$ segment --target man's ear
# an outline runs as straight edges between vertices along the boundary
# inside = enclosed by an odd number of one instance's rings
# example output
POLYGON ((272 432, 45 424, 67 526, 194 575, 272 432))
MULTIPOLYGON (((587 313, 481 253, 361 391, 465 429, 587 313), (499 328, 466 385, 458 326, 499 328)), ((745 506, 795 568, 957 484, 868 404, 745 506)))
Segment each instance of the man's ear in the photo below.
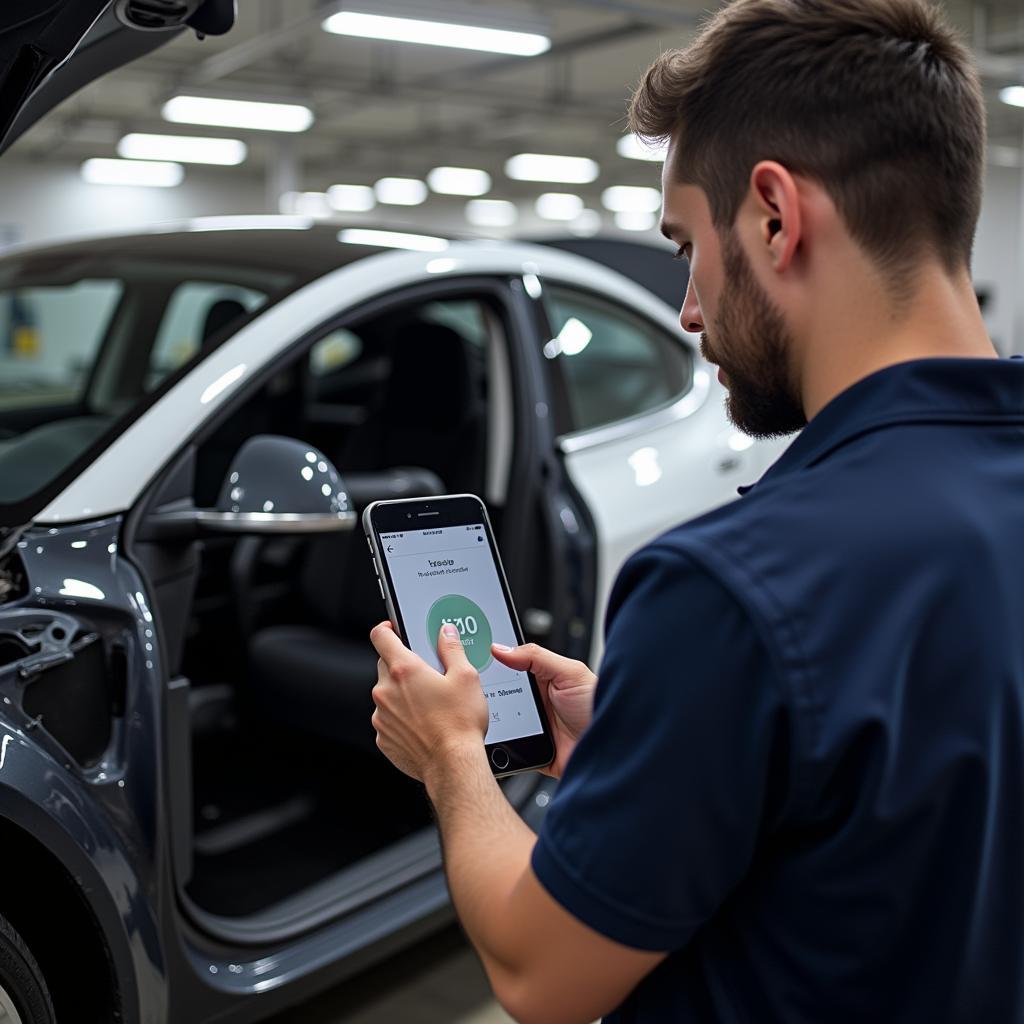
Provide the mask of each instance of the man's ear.
POLYGON ((774 161, 766 160, 758 163, 751 172, 750 191, 757 222, 757 244, 762 247, 773 270, 780 273, 790 269, 802 238, 803 226, 797 185, 791 173, 782 165, 774 161))

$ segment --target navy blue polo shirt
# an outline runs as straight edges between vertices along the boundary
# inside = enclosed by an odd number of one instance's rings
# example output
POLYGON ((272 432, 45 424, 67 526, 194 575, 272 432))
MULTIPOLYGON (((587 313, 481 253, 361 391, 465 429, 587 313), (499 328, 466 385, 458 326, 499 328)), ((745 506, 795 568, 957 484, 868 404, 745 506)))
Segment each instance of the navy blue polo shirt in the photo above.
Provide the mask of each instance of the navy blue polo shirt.
POLYGON ((1024 362, 934 358, 877 371, 832 400, 745 498, 664 534, 629 560, 613 588, 593 720, 571 757, 534 849, 533 867, 544 888, 575 917, 619 944, 670 954, 607 1020, 622 1022, 1013 1022, 1024 1020, 1024 362))

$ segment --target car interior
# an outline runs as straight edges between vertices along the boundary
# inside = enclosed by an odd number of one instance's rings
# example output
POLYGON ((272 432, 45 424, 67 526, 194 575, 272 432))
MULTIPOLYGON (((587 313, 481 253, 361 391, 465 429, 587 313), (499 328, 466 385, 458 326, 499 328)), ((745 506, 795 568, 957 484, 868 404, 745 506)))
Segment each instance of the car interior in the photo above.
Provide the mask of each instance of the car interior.
MULTIPOLYGON (((124 550, 151 580, 169 679, 169 718, 183 717, 171 771, 184 813, 174 818, 175 859, 181 897, 208 923, 283 920, 281 908, 306 906, 288 920, 308 922, 328 880, 433 829, 422 787, 400 774, 376 749, 370 719, 377 658, 367 634, 385 614, 360 524, 355 529, 334 534, 206 537, 172 552, 159 543, 133 543, 124 550)), ((545 514, 520 495, 535 493, 520 480, 513 492, 529 511, 505 518, 513 460, 513 397, 508 310, 492 288, 434 286, 407 299, 388 297, 356 320, 331 323, 301 344, 187 448, 185 494, 196 508, 213 508, 238 448, 254 434, 284 434, 316 447, 336 465, 357 514, 372 500, 437 493, 477 492, 488 504, 528 639, 542 639, 544 623, 532 628, 529 609, 551 607, 547 527, 540 521, 527 551, 523 545, 526 518, 545 514)), ((73 266, 23 278, 7 298, 8 365, 21 370, 13 345, 39 346, 30 333, 76 342, 63 356, 60 374, 8 374, 0 394, 0 468, 11 477, 69 463, 125 412, 191 360, 223 343, 282 287, 262 272, 213 274, 206 280, 119 265, 86 278, 73 266), (15 298, 30 296, 34 319, 19 324, 15 298)), ((38 482, 26 477, 17 488, 29 493, 38 482)))
MULTIPOLYGON (((204 911, 223 918, 256 915, 431 823, 421 788, 396 770, 377 752, 370 718, 377 659, 367 633, 385 615, 360 525, 354 530, 305 538, 284 536, 206 539, 182 648, 181 673, 190 680, 193 842, 187 897, 204 911)), ((481 296, 452 297, 389 309, 364 321, 330 330, 226 419, 196 450, 194 498, 197 507, 212 507, 241 442, 257 433, 297 436, 322 451, 337 467, 358 513, 376 498, 465 491, 487 494, 499 532, 502 504, 492 469, 507 463, 510 423, 497 423, 494 410, 508 409, 508 402, 487 403, 495 350, 506 343, 498 310, 481 296)), ((206 322, 233 311, 213 308, 206 322)))

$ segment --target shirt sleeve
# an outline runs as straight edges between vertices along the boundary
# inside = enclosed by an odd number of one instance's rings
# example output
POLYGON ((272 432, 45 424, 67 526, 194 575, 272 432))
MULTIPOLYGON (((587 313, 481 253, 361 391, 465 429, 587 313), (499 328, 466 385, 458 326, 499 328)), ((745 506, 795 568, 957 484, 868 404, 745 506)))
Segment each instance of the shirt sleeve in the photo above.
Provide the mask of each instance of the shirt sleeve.
POLYGON ((607 641, 596 692, 593 720, 574 750, 546 816, 532 856, 533 871, 550 895, 576 918, 612 940, 641 950, 668 951, 681 948, 723 902, 747 871, 760 837, 780 811, 787 787, 789 714, 767 651, 744 608, 711 575, 678 550, 651 545, 630 560, 618 578, 609 605, 607 641))

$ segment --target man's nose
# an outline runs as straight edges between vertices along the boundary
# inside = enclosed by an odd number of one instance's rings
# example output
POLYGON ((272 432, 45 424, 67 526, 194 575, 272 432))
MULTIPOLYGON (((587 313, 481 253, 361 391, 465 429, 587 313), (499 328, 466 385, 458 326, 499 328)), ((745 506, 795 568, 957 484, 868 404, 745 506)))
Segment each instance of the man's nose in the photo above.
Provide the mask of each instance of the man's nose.
POLYGON ((700 308, 691 277, 688 283, 683 305, 680 312, 680 324, 684 331, 695 333, 702 333, 705 328, 700 308))

